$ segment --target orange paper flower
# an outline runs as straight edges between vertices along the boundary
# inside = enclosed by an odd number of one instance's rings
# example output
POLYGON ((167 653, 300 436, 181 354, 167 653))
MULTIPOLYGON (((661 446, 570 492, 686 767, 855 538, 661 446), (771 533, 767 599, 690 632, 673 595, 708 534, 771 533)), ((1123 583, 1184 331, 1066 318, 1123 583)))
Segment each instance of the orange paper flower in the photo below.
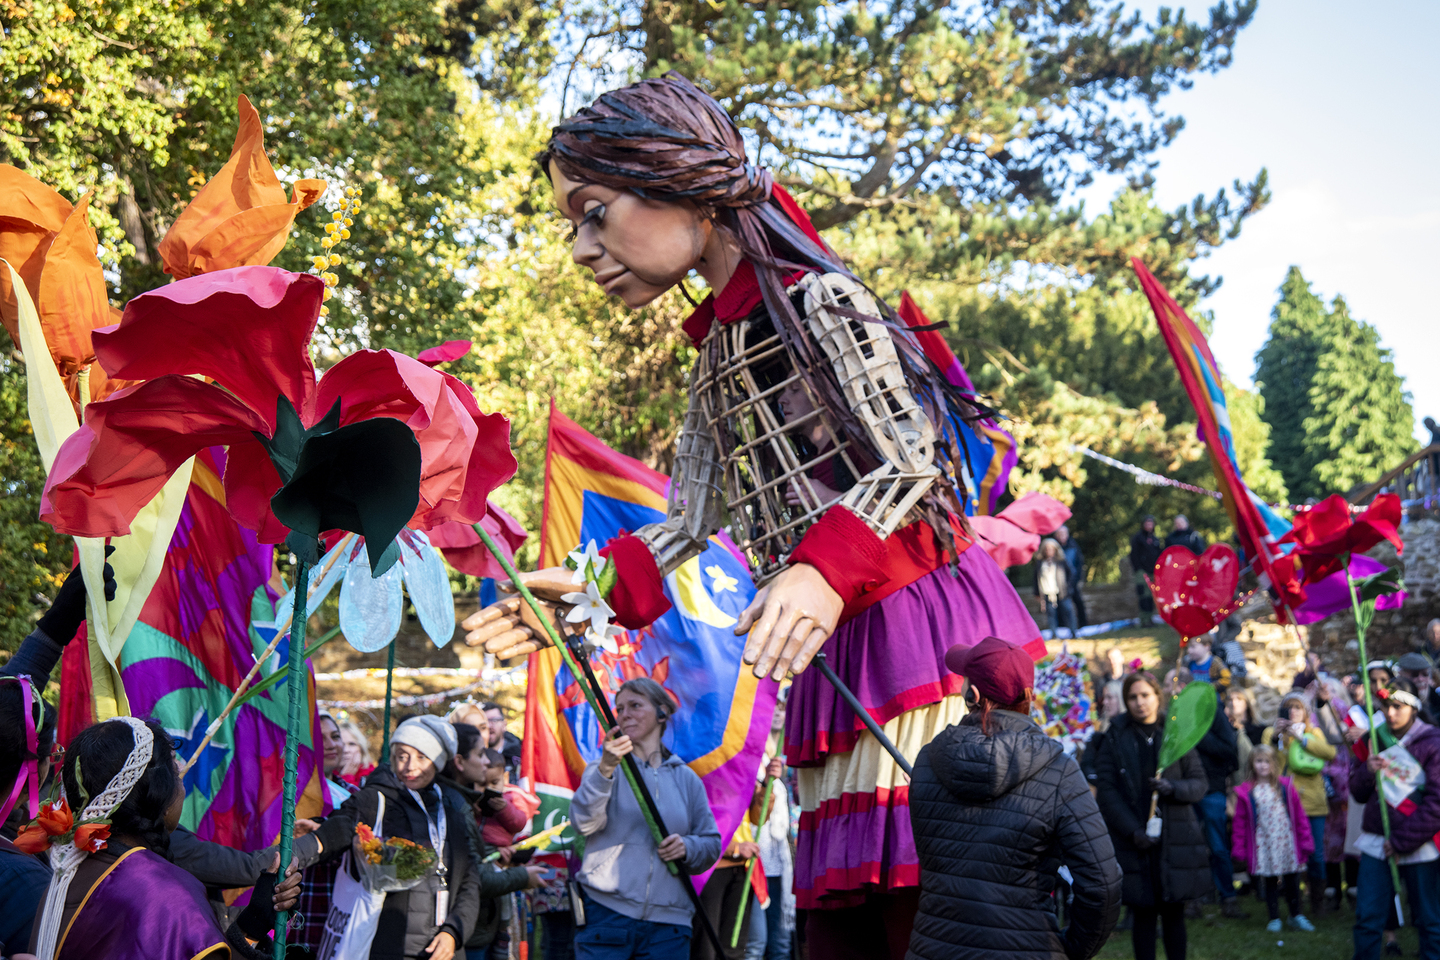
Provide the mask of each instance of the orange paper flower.
POLYGON ((32 855, 44 852, 50 845, 51 837, 39 824, 32 824, 22 829, 14 841, 15 847, 24 853, 32 855))
POLYGON ((93 853, 105 848, 110 834, 110 823, 92 823, 81 825, 76 832, 74 842, 78 849, 93 853))
POLYGON ((35 823, 46 831, 49 835, 56 836, 67 834, 73 827, 73 816, 65 797, 41 804, 38 816, 35 823))
MULTIPOLYGON (((89 193, 73 206, 54 190, 11 165, 0 165, 0 242, 0 256, 14 266, 35 303, 50 352, 73 400, 78 402, 78 372, 90 365, 90 399, 100 399, 124 384, 111 384, 94 360, 90 333, 96 328, 116 323, 119 318, 109 303, 107 287, 96 255, 97 238, 88 221, 89 193)), ((7 271, 0 270, 0 320, 18 347, 18 302, 7 271)))
POLYGON ((241 266, 268 265, 284 246, 296 214, 318 200, 328 186, 324 180, 302 179, 295 182, 292 200, 287 200, 284 189, 265 154, 262 125, 257 111, 243 94, 238 101, 240 122, 230 159, 200 191, 170 229, 158 247, 166 272, 180 279, 207 272, 241 266))

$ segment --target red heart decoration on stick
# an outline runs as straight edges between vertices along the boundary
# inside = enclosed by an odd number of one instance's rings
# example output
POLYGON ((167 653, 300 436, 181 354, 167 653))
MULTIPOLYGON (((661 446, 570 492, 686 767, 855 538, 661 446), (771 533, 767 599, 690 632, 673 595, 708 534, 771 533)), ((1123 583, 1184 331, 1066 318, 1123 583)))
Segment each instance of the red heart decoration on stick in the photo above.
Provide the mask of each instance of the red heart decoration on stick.
POLYGON ((1148 578, 1161 618, 1187 639, 1206 633, 1229 614, 1228 606, 1234 597, 1239 577, 1239 563, 1235 551, 1227 545, 1217 544, 1210 547, 1199 557, 1183 546, 1172 546, 1161 554, 1153 578, 1148 578))

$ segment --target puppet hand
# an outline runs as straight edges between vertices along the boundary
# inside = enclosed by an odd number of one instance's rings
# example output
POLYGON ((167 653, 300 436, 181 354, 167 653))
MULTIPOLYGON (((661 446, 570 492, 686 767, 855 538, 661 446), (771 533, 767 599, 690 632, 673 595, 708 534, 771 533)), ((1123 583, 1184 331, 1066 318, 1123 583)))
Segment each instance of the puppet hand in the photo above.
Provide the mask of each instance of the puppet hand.
POLYGON ((789 672, 798 674, 803 671, 836 628, 843 606, 840 596, 828 583, 818 569, 808 564, 798 564, 785 570, 759 594, 742 615, 734 632, 750 631, 743 655, 744 662, 754 665, 754 675, 762 678, 768 674, 778 682, 789 672))
MULTIPOLYGON (((528 604, 521 597, 513 596, 486 607, 464 620, 461 625, 467 632, 464 640, 468 646, 484 646, 485 650, 500 659, 526 655, 544 646, 549 646, 549 635, 528 604)), ((551 568, 521 575, 521 580, 531 591, 544 611, 553 618, 561 596, 578 589, 570 580, 571 572, 564 568, 551 568)), ((498 589, 514 592, 513 585, 506 581, 498 584, 498 589)))

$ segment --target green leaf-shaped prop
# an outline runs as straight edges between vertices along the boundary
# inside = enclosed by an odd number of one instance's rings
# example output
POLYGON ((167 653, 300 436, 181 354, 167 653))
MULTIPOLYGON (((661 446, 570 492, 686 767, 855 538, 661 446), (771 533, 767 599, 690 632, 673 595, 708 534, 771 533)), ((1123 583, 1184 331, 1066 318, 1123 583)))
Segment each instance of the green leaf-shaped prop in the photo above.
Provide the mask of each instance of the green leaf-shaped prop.
POLYGON ((1163 776, 1163 771, 1173 764, 1198 745, 1212 725, 1217 707, 1216 690, 1207 683, 1195 682, 1188 685, 1171 700, 1157 766, 1157 776, 1163 776))

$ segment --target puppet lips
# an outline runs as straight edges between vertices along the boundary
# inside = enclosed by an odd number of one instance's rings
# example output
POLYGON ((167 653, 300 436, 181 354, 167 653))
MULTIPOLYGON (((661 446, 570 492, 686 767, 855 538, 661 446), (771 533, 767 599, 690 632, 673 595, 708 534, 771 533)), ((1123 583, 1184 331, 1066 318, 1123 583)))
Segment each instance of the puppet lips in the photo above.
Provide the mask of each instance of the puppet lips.
POLYGON ((455 378, 391 350, 357 351, 318 378, 309 357, 309 342, 323 297, 323 282, 317 277, 257 265, 220 271, 179 281, 131 300, 119 325, 95 336, 96 355, 111 374, 146 382, 86 407, 85 424, 61 446, 42 497, 41 516, 63 534, 92 537, 124 535, 138 512, 187 459, 209 445, 229 446, 224 479, 228 508, 237 521, 270 542, 284 540, 288 527, 277 518, 270 501, 284 485, 266 444, 277 447, 286 430, 339 429, 384 417, 401 422, 412 431, 420 453, 419 498, 407 521, 419 529, 452 520, 475 523, 485 516, 487 496, 516 470, 504 416, 481 413, 471 390, 455 378), (320 424, 338 406, 338 421, 320 424), (289 423, 279 414, 292 410, 289 423))

